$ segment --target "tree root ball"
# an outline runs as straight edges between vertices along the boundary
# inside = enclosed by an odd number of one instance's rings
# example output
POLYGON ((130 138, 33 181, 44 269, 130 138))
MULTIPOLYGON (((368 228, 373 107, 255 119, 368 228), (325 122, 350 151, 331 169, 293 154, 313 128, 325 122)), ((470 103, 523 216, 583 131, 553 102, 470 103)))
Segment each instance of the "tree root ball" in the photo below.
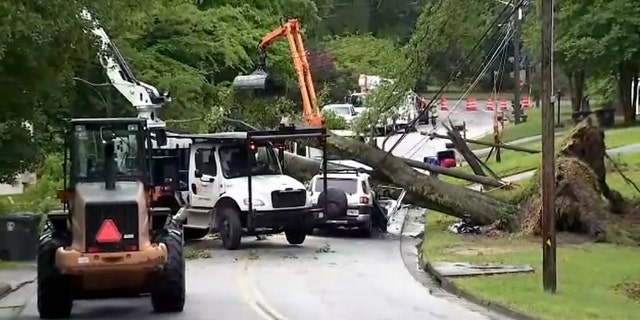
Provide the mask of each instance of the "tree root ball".
MULTIPOLYGON (((622 226, 616 214, 624 200, 617 192, 610 190, 606 183, 606 171, 604 163, 606 155, 606 149, 604 141, 604 133, 590 117, 576 126, 562 143, 556 155, 555 172, 555 179, 556 195, 555 200, 556 210, 555 214, 557 230, 584 234, 590 236, 596 241, 619 242, 627 242, 620 237, 624 232, 619 231, 622 226)), ((521 209, 519 220, 522 233, 533 235, 540 235, 542 230, 542 205, 541 170, 537 171, 529 187, 522 191, 527 194, 522 196, 521 209)))

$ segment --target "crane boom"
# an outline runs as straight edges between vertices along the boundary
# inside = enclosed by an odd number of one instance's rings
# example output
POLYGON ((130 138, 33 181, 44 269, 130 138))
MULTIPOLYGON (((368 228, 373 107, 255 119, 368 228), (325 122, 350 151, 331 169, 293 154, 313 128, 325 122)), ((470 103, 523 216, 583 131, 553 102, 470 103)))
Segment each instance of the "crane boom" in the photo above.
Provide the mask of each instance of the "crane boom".
POLYGON ((116 90, 129 101, 134 108, 138 111, 138 117, 147 119, 147 124, 150 129, 164 129, 166 126, 165 122, 158 118, 157 113, 165 103, 172 101, 168 93, 162 94, 154 87, 136 79, 128 64, 118 49, 113 43, 105 31, 86 9, 81 12, 81 17, 92 24, 91 32, 98 37, 100 41, 101 49, 98 54, 100 62, 106 72, 108 79, 116 90))
POLYGON ((258 69, 250 75, 236 77, 233 82, 234 89, 265 89, 269 87, 273 81, 266 72, 266 54, 268 49, 271 44, 280 39, 286 38, 288 42, 293 63, 296 73, 298 83, 302 98, 303 117, 309 126, 319 127, 323 125, 322 119, 317 104, 317 99, 306 51, 302 37, 300 27, 300 22, 296 19, 290 19, 281 26, 264 36, 258 44, 259 58, 258 69))

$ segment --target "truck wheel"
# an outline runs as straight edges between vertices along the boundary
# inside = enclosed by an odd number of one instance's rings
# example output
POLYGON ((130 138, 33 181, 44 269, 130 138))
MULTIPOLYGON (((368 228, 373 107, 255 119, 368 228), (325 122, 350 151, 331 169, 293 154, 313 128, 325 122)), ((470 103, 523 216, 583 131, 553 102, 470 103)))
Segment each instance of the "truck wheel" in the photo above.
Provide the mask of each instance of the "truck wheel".
POLYGON ((55 265, 55 253, 59 247, 62 247, 68 242, 64 239, 57 237, 53 237, 51 230, 41 237, 38 250, 37 263, 37 305, 40 318, 45 319, 58 319, 69 318, 71 314, 73 302, 72 285, 70 276, 62 274, 55 265))
POLYGON ((302 230, 286 230, 285 233, 286 238, 289 243, 289 244, 296 245, 302 244, 305 240, 306 238, 307 232, 302 230))
POLYGON ((223 243, 223 247, 228 250, 235 250, 239 248, 241 242, 242 234, 242 225, 239 216, 239 212, 232 208, 224 208, 220 210, 218 217, 218 227, 220 231, 220 235, 223 243))
POLYGON ((186 287, 185 280, 185 258, 183 252, 184 245, 183 244, 182 232, 178 229, 166 229, 157 241, 166 245, 168 252, 168 258, 163 270, 154 284, 151 294, 151 301, 154 311, 158 313, 171 313, 182 312, 184 308, 186 287))

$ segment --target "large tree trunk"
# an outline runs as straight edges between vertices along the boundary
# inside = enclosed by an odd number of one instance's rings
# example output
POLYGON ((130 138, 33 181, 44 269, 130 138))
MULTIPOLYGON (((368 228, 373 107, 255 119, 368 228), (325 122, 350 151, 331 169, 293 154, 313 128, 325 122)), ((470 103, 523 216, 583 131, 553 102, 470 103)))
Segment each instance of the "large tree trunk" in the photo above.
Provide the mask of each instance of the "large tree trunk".
MULTIPOLYGON (((374 168, 373 177, 382 182, 389 183, 405 188, 408 201, 416 205, 441 212, 456 217, 470 216, 475 222, 483 225, 502 220, 507 224, 512 224, 516 211, 516 207, 492 196, 462 187, 450 184, 416 171, 412 166, 427 169, 436 169, 422 163, 406 159, 398 158, 379 149, 356 140, 332 135, 328 138, 327 145, 330 153, 339 155, 359 162, 374 168)), ((310 166, 303 171, 312 173, 314 165, 317 174, 320 162, 310 163, 311 159, 302 160, 290 154, 286 158, 285 168, 289 168, 287 172, 299 174, 304 166, 310 166)), ((484 177, 487 182, 496 180, 484 177)))
POLYGON ((584 70, 579 70, 577 71, 570 72, 568 76, 569 80, 569 85, 571 93, 571 99, 572 111, 581 111, 582 102, 584 95, 584 86, 586 77, 584 70))

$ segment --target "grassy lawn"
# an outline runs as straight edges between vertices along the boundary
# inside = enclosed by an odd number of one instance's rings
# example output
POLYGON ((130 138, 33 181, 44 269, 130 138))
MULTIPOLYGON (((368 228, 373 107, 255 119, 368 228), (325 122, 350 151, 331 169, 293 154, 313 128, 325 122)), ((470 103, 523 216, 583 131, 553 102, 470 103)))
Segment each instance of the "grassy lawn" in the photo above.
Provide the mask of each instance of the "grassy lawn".
POLYGON ((14 262, 12 262, 0 261, 0 271, 3 270, 13 269, 17 268, 18 264, 14 262))
MULTIPOLYGON (((516 140, 529 137, 536 136, 541 134, 541 108, 533 108, 524 112, 528 117, 527 122, 516 125, 511 124, 504 129, 501 138, 503 143, 507 143, 516 140)), ((561 121, 569 120, 571 117, 571 112, 569 106, 562 108, 561 121)), ((484 142, 488 142, 492 143, 494 139, 492 134, 490 134, 480 138, 476 139, 484 142)), ((472 149, 486 148, 486 146, 471 144, 472 149)), ((557 128, 558 131, 568 129, 569 127, 557 128)))
MULTIPOLYGON (((426 216, 426 238, 422 245, 423 256, 429 261, 473 262, 527 264, 535 268, 537 272, 528 274, 508 275, 462 278, 454 280, 454 284, 487 300, 497 302, 530 315, 549 320, 574 319, 600 319, 604 320, 635 319, 640 312, 640 274, 637 267, 640 262, 640 249, 636 247, 626 247, 607 244, 592 244, 575 235, 560 234, 557 254, 558 268, 558 292, 553 296, 542 291, 541 260, 541 240, 517 236, 495 238, 456 235, 446 231, 446 227, 455 220, 440 213, 428 212, 426 216)), ((620 155, 615 159, 627 176, 633 181, 640 181, 640 154, 620 155)), ((621 192, 626 197, 640 197, 640 194, 627 184, 619 174, 610 170, 607 177, 610 187, 621 192)))
MULTIPOLYGON (((528 116, 527 122, 517 125, 512 124, 506 127, 503 132, 501 138, 503 143, 508 143, 512 141, 529 137, 537 136, 541 134, 541 109, 534 108, 527 111, 526 113, 528 116)), ((571 119, 571 112, 569 106, 562 108, 561 117, 561 123, 571 119)), ((489 134, 475 140, 492 143, 494 139, 492 134, 489 134)), ((486 146, 474 144, 470 144, 471 149, 479 149, 486 148, 486 146)), ((562 132, 570 128, 570 126, 566 126, 561 128, 556 128, 556 132, 562 132)), ((622 117, 616 117, 616 123, 622 123, 622 117)), ((612 130, 616 128, 606 129, 608 130, 612 130)))
MULTIPOLYGON (((501 150, 502 161, 498 164, 495 160, 495 153, 489 160, 487 164, 495 173, 502 177, 508 176, 534 169, 539 166, 541 159, 541 154, 531 154, 508 150, 501 150)), ((607 131, 605 135, 605 142, 608 149, 639 143, 640 127, 630 127, 626 128, 615 128, 607 131)), ((521 146, 531 149, 541 150, 541 142, 530 142, 521 146)), ((472 173, 471 167, 465 166, 458 169, 465 172, 472 173)), ((556 142, 562 142, 563 136, 556 137, 556 142)), ((486 157, 481 157, 482 161, 486 157)))

